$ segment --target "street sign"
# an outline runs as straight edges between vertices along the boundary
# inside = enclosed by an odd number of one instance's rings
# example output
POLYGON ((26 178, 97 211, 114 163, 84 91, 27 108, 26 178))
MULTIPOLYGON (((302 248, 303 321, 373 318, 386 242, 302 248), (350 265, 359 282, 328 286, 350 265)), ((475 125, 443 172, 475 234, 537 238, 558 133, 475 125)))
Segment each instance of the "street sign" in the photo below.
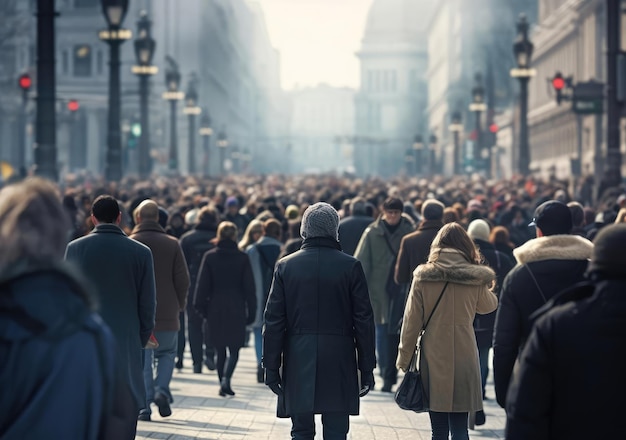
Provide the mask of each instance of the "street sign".
POLYGON ((602 114, 604 111, 604 102, 605 98, 604 93, 604 84, 591 80, 593 81, 584 82, 575 84, 573 88, 572 109, 576 114, 602 114))

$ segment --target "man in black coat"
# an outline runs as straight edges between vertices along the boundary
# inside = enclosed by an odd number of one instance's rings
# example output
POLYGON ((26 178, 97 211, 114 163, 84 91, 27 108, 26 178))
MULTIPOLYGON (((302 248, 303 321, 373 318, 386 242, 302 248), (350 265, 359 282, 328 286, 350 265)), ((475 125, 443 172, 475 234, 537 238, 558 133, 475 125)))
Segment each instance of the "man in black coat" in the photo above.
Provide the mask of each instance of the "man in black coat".
POLYGON ((106 324, 111 328, 117 342, 120 363, 124 368, 123 376, 135 399, 138 409, 145 407, 146 399, 143 375, 143 349, 146 345, 155 326, 156 294, 154 269, 152 253, 147 246, 129 238, 120 228, 121 214, 117 201, 112 196, 105 195, 97 197, 93 204, 91 217, 96 228, 88 235, 71 242, 66 246, 65 259, 73 263, 97 289, 101 315, 106 324))
POLYGON ((570 234, 572 227, 572 220, 569 208, 564 204, 555 200, 550 200, 542 204, 536 209, 533 221, 529 226, 536 226, 537 238, 531 240, 513 251, 518 264, 507 275, 502 286, 496 319, 493 344, 494 354, 494 380, 497 402, 505 408, 507 390, 515 362, 530 332, 532 324, 531 315, 559 292, 583 280, 587 265, 594 245, 585 238, 570 234))
POLYGON ((349 255, 354 255, 355 250, 364 231, 373 221, 372 217, 368 216, 366 210, 366 201, 360 197, 355 197, 350 204, 350 209, 351 215, 341 220, 339 224, 339 240, 342 250, 349 255))
POLYGON ((626 256, 623 246, 626 241, 626 224, 609 225, 598 234, 588 272, 589 282, 575 286, 559 295, 534 327, 522 354, 508 393, 506 438, 510 440, 542 440, 611 439, 624 438, 623 416, 626 362, 626 294, 626 256))
POLYGON ((375 347, 375 328, 372 308, 370 303, 366 279, 359 261, 341 252, 338 240, 338 213, 327 203, 318 203, 309 207, 303 215, 301 232, 304 242, 301 250, 280 260, 277 264, 265 314, 265 325, 263 335, 263 363, 266 370, 266 383, 278 397, 278 417, 292 417, 292 439, 312 439, 315 433, 314 414, 322 414, 324 438, 345 439, 349 430, 349 415, 359 415, 359 398, 374 387, 375 347), (362 375, 359 387, 358 371, 362 375), (282 366, 282 378, 278 372, 282 366))
MULTIPOLYGON (((204 254, 215 247, 214 240, 216 238, 219 215, 213 207, 204 206, 198 213, 197 222, 193 229, 185 233, 180 239, 180 244, 188 266, 190 281, 189 299, 186 306, 188 335, 194 373, 201 373, 203 361, 209 370, 215 370, 215 349, 208 344, 204 319, 195 309, 193 305, 193 300, 199 268, 204 254), (203 355, 203 345, 206 347, 203 355)), ((180 346, 176 368, 183 369, 182 361, 183 351, 180 346)), ((184 328, 180 328, 184 333, 184 328)))

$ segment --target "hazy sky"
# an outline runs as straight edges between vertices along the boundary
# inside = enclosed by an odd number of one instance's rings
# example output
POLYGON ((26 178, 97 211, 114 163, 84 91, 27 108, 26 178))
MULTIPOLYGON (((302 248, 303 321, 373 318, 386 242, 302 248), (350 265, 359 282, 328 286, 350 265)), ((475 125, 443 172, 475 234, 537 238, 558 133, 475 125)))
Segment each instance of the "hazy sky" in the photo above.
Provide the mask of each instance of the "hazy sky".
POLYGON ((359 49, 365 26, 368 10, 373 0, 255 0, 260 3, 264 11, 272 45, 281 52, 281 76, 283 88, 292 89, 297 84, 301 86, 311 86, 323 82, 336 86, 348 86, 356 88, 359 83, 358 61, 354 53, 359 49))

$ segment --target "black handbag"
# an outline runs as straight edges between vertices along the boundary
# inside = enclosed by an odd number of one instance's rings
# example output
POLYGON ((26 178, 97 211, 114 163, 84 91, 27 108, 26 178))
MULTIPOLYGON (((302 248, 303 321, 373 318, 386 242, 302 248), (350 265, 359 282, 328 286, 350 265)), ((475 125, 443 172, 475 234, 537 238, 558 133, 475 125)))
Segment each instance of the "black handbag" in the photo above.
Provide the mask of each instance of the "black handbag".
POLYGON ((421 342, 427 326, 435 311, 448 285, 447 281, 428 319, 422 328, 418 337, 417 343, 408 368, 395 394, 394 399, 397 404, 401 409, 410 410, 418 413, 429 411, 429 399, 424 390, 422 380, 420 369, 421 349, 421 342))

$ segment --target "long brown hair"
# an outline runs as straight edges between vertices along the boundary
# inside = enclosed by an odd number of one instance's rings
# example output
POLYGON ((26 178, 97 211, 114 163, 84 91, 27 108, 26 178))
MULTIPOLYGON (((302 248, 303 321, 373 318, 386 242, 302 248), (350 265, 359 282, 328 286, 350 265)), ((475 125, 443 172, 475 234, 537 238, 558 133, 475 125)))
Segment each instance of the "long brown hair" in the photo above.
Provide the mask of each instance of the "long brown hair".
POLYGON ((460 251, 470 263, 476 264, 480 264, 482 258, 475 244, 464 229, 456 222, 446 224, 441 228, 433 241, 431 248, 431 253, 429 261, 433 262, 437 261, 439 257, 439 253, 441 249, 450 248, 460 251))

